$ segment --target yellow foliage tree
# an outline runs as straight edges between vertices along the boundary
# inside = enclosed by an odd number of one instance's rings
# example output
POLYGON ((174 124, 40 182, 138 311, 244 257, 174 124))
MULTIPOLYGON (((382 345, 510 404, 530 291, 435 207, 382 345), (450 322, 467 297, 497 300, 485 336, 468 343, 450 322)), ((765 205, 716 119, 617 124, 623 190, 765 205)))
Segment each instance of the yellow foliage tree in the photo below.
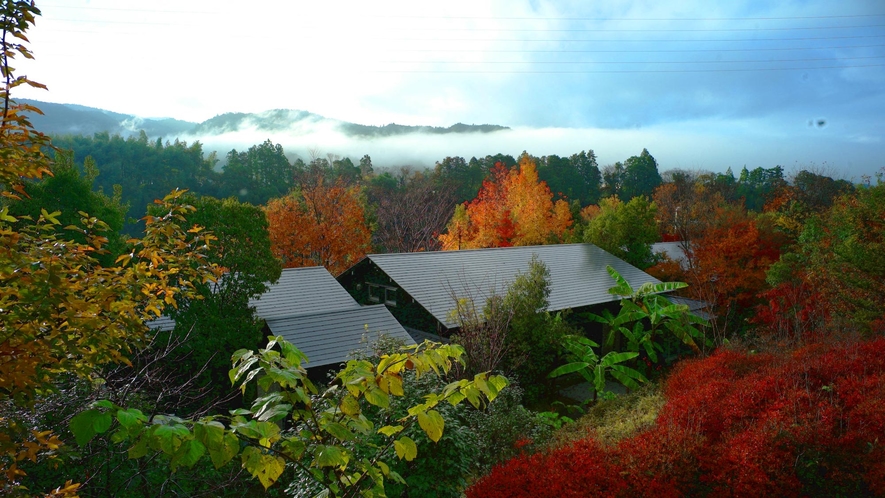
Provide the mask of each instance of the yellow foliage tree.
MULTIPOLYGON (((101 266, 94 257, 105 250, 107 224, 82 211, 79 225, 62 227, 57 213, 43 210, 38 219, 25 223, 9 214, 7 207, 0 208, 0 402, 8 415, 0 419, 0 495, 35 491, 20 488, 20 462, 54 458, 62 442, 49 430, 32 426, 19 415, 38 402, 40 395, 54 390, 59 380, 75 376, 93 378, 98 367, 112 363, 128 363, 127 354, 141 344, 147 330, 145 321, 160 314, 164 306, 174 306, 181 296, 194 296, 194 281, 215 278, 214 267, 206 262, 205 254, 212 237, 196 227, 186 232, 180 226, 183 216, 194 208, 175 202, 181 192, 175 192, 161 202, 164 216, 146 218, 145 238, 129 240, 129 253, 119 258, 112 266, 101 266), (77 243, 64 236, 74 230, 85 236, 85 243, 77 243)), ((10 61, 16 57, 34 58, 23 43, 28 41, 24 33, 40 12, 29 2, 2 1, 2 52, 0 62, 4 84, 0 92, 2 115, 0 130, 0 196, 16 199, 25 194, 24 181, 51 174, 51 160, 44 151, 50 144, 47 137, 33 129, 25 112, 40 112, 33 106, 18 104, 10 98, 11 89, 24 84, 45 89, 23 76, 14 77, 10 61)), ((49 493, 56 496, 75 494, 78 486, 70 481, 49 493)))
POLYGON ((508 171, 501 163, 496 165, 489 179, 485 180, 476 198, 457 207, 454 216, 447 226, 447 232, 439 236, 445 250, 536 245, 559 241, 573 222, 568 203, 562 200, 553 202, 553 195, 545 182, 539 180, 536 166, 529 156, 523 155, 518 166, 508 171))

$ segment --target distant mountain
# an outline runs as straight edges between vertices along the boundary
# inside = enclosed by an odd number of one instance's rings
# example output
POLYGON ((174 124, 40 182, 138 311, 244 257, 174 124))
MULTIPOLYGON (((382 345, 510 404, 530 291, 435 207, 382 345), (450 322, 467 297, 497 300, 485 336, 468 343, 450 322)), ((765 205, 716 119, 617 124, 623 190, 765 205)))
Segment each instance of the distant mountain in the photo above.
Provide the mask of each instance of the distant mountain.
POLYGON ((227 113, 216 116, 201 123, 196 123, 168 118, 143 118, 75 104, 57 104, 24 99, 19 101, 33 105, 41 109, 45 115, 32 115, 32 123, 37 130, 50 135, 91 135, 102 132, 124 136, 137 135, 142 129, 150 139, 160 137, 168 140, 184 136, 200 138, 230 133, 246 129, 274 132, 290 131, 307 133, 321 126, 333 126, 345 135, 355 138, 369 138, 413 134, 487 133, 510 128, 497 125, 468 125, 460 123, 447 127, 411 126, 392 124, 381 126, 364 125, 335 120, 305 111, 280 109, 256 113, 227 113))
POLYGON ((43 115, 32 114, 31 119, 32 123, 37 130, 50 135, 93 135, 94 133, 107 132, 112 135, 117 134, 125 137, 138 133, 142 129, 150 137, 173 137, 186 134, 195 127, 196 123, 168 118, 155 119, 145 118, 74 104, 57 104, 19 98, 20 102, 33 105, 43 111, 43 115))

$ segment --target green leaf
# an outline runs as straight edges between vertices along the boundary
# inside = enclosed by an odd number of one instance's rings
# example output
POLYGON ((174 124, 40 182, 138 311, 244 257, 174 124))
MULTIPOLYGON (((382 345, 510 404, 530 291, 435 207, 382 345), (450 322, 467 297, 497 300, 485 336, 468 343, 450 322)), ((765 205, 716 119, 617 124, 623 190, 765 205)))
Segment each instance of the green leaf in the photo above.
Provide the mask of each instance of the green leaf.
POLYGON ((364 394, 367 401, 371 404, 378 407, 383 408, 389 408, 389 396, 380 389, 371 387, 364 394))
POLYGON ((419 425, 433 442, 438 442, 443 433, 445 423, 440 413, 435 410, 428 410, 427 412, 419 413, 417 417, 419 425))
POLYGON ((128 429, 147 421, 147 417, 139 410, 135 409, 126 409, 122 410, 117 410, 116 417, 120 425, 128 429))
POLYGON ((331 422, 322 426, 322 428, 336 438, 342 441, 349 441, 355 439, 356 437, 347 427, 340 423, 336 422, 331 422))
POLYGON ((170 464, 171 470, 174 472, 178 466, 192 467, 206 452, 206 447, 200 442, 192 439, 184 442, 172 457, 170 464))
POLYGON ((346 450, 336 446, 326 445, 318 445, 315 454, 315 462, 318 467, 337 467, 342 468, 346 467, 349 461, 350 457, 346 450))
POLYGON ((586 362, 573 362, 559 367, 554 370, 548 374, 548 377, 556 377, 580 371, 591 367, 591 364, 586 362))
POLYGON ((394 441, 394 446, 397 457, 401 459, 405 458, 408 461, 412 461, 417 455, 417 447, 413 440, 406 436, 404 436, 394 441))
POLYGON ((302 440, 295 438, 283 440, 280 444, 283 453, 291 459, 296 460, 300 460, 306 449, 306 445, 302 440))
POLYGON ((102 412, 96 409, 89 409, 73 417, 69 425, 69 427, 74 435, 79 446, 86 446, 96 434, 105 432, 109 429, 112 423, 112 418, 110 414, 102 412))
POLYGON ((141 437, 133 446, 128 449, 128 459, 136 459, 141 458, 147 455, 148 449, 148 441, 146 437, 141 437))
POLYGON ((627 361, 636 357, 639 356, 639 352, 610 352, 604 356, 600 362, 601 365, 606 366, 610 366, 627 361))

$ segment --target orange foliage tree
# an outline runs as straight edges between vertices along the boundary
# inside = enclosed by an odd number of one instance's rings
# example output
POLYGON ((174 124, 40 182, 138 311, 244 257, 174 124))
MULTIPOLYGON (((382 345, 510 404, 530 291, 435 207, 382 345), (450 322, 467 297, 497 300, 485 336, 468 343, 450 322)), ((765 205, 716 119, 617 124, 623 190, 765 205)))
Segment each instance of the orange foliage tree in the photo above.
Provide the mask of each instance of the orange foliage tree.
POLYGON ((327 187, 321 179, 312 185, 305 185, 284 197, 270 200, 266 207, 272 250, 276 256, 282 259, 284 267, 324 266, 335 276, 365 256, 370 246, 371 234, 366 222, 360 187, 356 186, 347 187, 340 181, 327 187))
POLYGON ((518 166, 509 170, 497 162, 489 178, 485 180, 476 198, 457 207, 445 233, 439 237, 445 250, 535 245, 543 244, 562 238, 573 222, 568 203, 562 200, 554 202, 552 194, 546 183, 539 180, 536 165, 528 156, 524 154, 518 166))

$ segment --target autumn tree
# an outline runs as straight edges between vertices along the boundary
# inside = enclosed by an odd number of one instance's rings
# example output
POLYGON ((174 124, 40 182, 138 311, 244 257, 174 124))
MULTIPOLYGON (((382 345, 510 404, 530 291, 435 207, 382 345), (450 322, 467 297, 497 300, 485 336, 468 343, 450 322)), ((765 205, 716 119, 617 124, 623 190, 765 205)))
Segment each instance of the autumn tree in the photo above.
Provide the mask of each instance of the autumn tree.
POLYGON ((313 185, 305 184, 286 196, 269 201, 266 207, 272 250, 283 262, 283 267, 324 266, 334 275, 339 274, 364 256, 370 248, 371 234, 365 220, 365 212, 361 195, 361 188, 357 186, 346 187, 340 181, 328 187, 321 176, 313 185))
POLYGON ((545 182, 539 180, 534 162, 525 154, 521 157, 519 166, 508 170, 500 162, 494 169, 491 176, 485 181, 476 198, 457 209, 447 228, 447 233, 440 235, 444 250, 493 247, 522 246, 544 244, 562 237, 573 222, 568 203, 562 200, 553 203, 553 196, 545 182))
MULTIPOLYGON (((21 462, 55 458, 62 443, 50 428, 31 426, 27 416, 42 394, 56 390, 59 381, 74 376, 92 380, 101 366, 128 362, 127 355, 143 343, 147 329, 143 323, 183 297, 194 296, 194 284, 215 277, 205 255, 212 238, 199 227, 186 232, 181 225, 184 215, 193 208, 172 203, 182 192, 175 192, 161 202, 165 208, 162 216, 147 217, 144 238, 130 240, 127 253, 108 266, 99 265, 95 257, 106 249, 108 224, 83 211, 75 224, 66 228, 59 219, 61 212, 42 209, 38 218, 27 220, 10 215, 8 207, 0 208, 0 352, 0 402, 8 409, 0 422, 0 489, 4 494, 40 492, 20 488, 21 462), (67 234, 77 230, 86 242, 74 242, 67 234)), ((0 193, 5 199, 20 200, 26 195, 25 181, 51 175, 52 162, 45 149, 50 146, 48 138, 33 129, 26 113, 40 113, 35 107, 12 101, 10 92, 22 85, 45 87, 15 74, 10 64, 16 57, 34 58, 26 46, 25 32, 41 12, 30 2, 2 2, 0 66, 2 70, 0 142, 0 193)), ((76 493, 77 485, 70 482, 52 492, 58 495, 76 493)), ((59 483, 40 483, 48 488, 59 483)))
POLYGON ((707 228, 702 236, 693 241, 688 256, 690 264, 687 274, 690 295, 711 304, 717 318, 713 325, 719 339, 726 337, 729 332, 746 327, 746 319, 752 315, 753 307, 759 303, 759 294, 768 289, 766 273, 770 266, 778 260, 784 241, 769 219, 751 214, 737 207, 725 206, 716 209, 716 224, 707 228))

